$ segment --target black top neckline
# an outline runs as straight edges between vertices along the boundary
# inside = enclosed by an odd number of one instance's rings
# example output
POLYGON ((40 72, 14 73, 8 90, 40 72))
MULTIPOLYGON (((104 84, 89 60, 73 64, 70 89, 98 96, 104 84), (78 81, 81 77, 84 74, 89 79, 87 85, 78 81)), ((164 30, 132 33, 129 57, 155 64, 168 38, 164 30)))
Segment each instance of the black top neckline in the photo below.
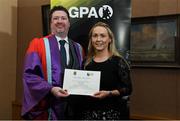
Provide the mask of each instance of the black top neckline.
POLYGON ((103 61, 99 62, 95 61, 93 57, 92 59, 92 62, 99 64, 108 62, 110 60, 115 56, 110 56, 110 57, 103 61))

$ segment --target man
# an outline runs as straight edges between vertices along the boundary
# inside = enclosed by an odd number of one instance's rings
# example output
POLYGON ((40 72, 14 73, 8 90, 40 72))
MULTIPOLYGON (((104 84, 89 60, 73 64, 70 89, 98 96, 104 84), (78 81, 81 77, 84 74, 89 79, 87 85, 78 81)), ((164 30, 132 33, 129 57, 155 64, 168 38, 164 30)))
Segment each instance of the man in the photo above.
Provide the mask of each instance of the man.
POLYGON ((36 38, 32 40, 27 51, 25 58, 25 62, 23 74, 24 96, 23 100, 22 111, 22 117, 25 119, 45 119, 45 120, 49 119, 53 120, 60 119, 65 119, 65 111, 66 99, 69 95, 67 91, 62 89, 64 70, 66 68, 77 69, 81 69, 82 60, 83 60, 82 54, 82 50, 81 46, 77 43, 71 40, 67 37, 70 25, 70 18, 67 9, 62 6, 57 6, 50 10, 50 20, 51 34, 45 37, 41 38, 36 38), (59 44, 63 41, 63 45, 59 44), (48 48, 49 46, 49 52, 48 48))

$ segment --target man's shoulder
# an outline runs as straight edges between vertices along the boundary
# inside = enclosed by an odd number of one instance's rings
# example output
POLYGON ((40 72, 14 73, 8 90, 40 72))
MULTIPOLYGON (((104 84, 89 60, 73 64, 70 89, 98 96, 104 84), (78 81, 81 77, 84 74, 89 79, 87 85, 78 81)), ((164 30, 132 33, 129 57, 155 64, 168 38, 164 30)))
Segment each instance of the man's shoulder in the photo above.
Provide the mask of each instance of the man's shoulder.
POLYGON ((31 42, 31 44, 35 45, 39 44, 37 45, 42 44, 45 42, 43 42, 45 37, 46 38, 49 38, 51 36, 49 35, 41 37, 38 38, 38 37, 33 38, 31 42))
POLYGON ((31 42, 30 41, 30 46, 38 46, 42 44, 43 44, 43 38, 33 38, 31 42))
POLYGON ((28 51, 37 51, 42 50, 43 47, 44 49, 44 41, 42 40, 46 37, 39 37, 41 38, 36 37, 32 39, 29 44, 28 51))

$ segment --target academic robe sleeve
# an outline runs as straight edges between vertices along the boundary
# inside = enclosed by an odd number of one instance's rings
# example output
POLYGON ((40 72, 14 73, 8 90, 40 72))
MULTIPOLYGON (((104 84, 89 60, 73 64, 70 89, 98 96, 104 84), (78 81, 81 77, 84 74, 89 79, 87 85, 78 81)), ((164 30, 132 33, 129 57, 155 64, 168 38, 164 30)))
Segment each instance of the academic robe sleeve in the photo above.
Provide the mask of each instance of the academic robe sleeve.
POLYGON ((24 87, 22 111, 22 116, 26 115, 29 111, 33 109, 36 105, 38 105, 40 101, 41 101, 49 94, 52 87, 49 83, 48 85, 46 74, 46 66, 45 53, 44 44, 42 39, 34 39, 30 44, 26 54, 25 57, 24 67, 23 74, 23 87, 24 87))

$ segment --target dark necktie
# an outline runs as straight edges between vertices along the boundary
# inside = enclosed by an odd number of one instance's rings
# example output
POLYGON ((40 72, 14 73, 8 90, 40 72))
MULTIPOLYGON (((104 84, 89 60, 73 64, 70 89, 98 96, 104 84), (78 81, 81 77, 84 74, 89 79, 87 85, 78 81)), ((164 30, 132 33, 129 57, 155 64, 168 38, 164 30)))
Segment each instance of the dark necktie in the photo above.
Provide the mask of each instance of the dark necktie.
POLYGON ((64 46, 65 44, 65 40, 61 40, 59 41, 61 46, 60 47, 60 48, 61 61, 63 61, 61 63, 64 68, 66 65, 66 59, 67 61, 66 56, 66 51, 64 46))

